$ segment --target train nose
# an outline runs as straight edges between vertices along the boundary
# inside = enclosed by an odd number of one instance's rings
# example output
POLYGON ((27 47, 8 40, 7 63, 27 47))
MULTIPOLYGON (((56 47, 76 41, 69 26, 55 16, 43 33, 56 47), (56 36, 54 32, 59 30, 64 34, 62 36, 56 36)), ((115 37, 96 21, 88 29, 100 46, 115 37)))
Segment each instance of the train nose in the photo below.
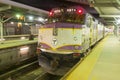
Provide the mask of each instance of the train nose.
POLYGON ((40 54, 38 60, 39 58, 39 64, 40 66, 50 70, 51 69, 49 60, 45 57, 41 55, 40 54))
POLYGON ((53 71, 57 68, 58 64, 58 62, 53 60, 49 60, 45 57, 41 55, 40 54, 38 60, 39 58, 39 65, 44 68, 44 69, 49 71, 53 71))

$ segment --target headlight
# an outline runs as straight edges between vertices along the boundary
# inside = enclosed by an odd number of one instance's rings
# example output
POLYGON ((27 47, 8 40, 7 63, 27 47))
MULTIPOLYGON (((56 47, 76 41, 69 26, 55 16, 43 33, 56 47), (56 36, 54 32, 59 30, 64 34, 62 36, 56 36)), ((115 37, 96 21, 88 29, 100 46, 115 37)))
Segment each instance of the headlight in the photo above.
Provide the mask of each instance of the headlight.
POLYGON ((74 47, 76 50, 79 49, 79 46, 74 46, 74 47))

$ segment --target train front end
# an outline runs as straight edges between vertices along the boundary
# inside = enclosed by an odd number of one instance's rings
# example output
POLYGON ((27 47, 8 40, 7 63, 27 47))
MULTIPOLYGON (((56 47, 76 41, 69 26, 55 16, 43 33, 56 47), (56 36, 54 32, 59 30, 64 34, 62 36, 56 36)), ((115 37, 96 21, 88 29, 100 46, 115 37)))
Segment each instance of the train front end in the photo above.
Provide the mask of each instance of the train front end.
MULTIPOLYGON (((72 19, 76 17, 71 15, 73 14, 66 15, 67 14, 64 14, 68 17, 64 17, 63 13, 61 16, 60 10, 61 11, 63 11, 63 9, 57 9, 53 12, 60 13, 57 15, 52 16, 52 20, 51 17, 48 21, 50 22, 42 26, 39 30, 38 41, 38 45, 39 45, 38 49, 40 49, 39 58, 39 65, 47 71, 47 72, 58 75, 62 75, 66 72, 71 68, 67 68, 70 67, 74 65, 74 61, 78 61, 74 59, 79 59, 79 58, 81 55, 82 49, 81 44, 82 46, 82 27, 85 25, 81 25, 84 23, 84 15, 80 16, 81 20, 80 22, 78 21, 81 24, 77 24, 76 25, 77 21, 77 19, 75 24, 74 21, 75 23, 75 18, 74 20, 72 19), (72 16, 70 17, 69 15, 70 15, 72 16)), ((50 13, 51 16, 54 13, 50 13)), ((71 10, 73 10, 72 8, 71 10)))

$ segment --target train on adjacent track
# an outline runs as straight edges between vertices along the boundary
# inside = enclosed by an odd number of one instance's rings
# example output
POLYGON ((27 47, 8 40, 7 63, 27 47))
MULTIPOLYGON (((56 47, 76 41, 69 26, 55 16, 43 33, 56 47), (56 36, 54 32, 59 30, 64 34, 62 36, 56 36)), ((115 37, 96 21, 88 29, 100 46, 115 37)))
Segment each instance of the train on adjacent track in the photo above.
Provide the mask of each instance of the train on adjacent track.
MULTIPOLYGON (((16 68, 27 63, 37 60, 37 54, 34 53, 36 53, 37 41, 38 40, 33 41, 30 41, 26 39, 22 40, 15 40, 18 39, 22 39, 22 38, 24 35, 19 35, 15 36, 11 35, 13 36, 7 36, 5 37, 6 41, 1 41, 4 43, 0 43, 0 74, 2 74, 14 68, 16 68)), ((25 35, 27 38, 28 36, 25 35)))
POLYGON ((83 7, 79 6, 71 6, 73 7, 60 8, 56 8, 52 9, 50 13, 47 21, 45 25, 41 26, 40 30, 39 28, 38 43, 38 49, 40 52, 40 54, 38 56, 39 61, 39 65, 47 71, 47 72, 58 75, 63 75, 66 70, 72 65, 74 61, 78 60, 85 55, 83 54, 90 50, 91 47, 93 46, 105 36, 108 31, 108 29, 99 21, 86 11, 83 7))

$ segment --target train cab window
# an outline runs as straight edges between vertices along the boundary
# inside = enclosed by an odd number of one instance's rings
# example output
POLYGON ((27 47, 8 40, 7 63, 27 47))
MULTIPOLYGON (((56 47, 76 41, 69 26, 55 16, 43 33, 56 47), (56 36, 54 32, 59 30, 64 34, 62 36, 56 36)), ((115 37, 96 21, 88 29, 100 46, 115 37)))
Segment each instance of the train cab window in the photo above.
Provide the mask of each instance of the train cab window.
POLYGON ((63 14, 65 15, 51 17, 48 19, 48 23, 57 22, 67 22, 71 23, 84 24, 85 20, 84 22, 85 18, 85 15, 84 14, 82 15, 77 15, 73 14, 75 15, 71 14, 63 14))
POLYGON ((85 18, 85 14, 81 14, 83 15, 77 15, 76 18, 77 23, 84 24, 85 20, 84 22, 85 18))
POLYGON ((60 22, 71 23, 80 24, 84 24, 85 20, 85 14, 78 14, 75 12, 68 12, 64 11, 66 12, 61 12, 61 14, 59 13, 57 14, 56 12, 53 16, 49 16, 48 18, 48 22, 47 23, 60 22))

